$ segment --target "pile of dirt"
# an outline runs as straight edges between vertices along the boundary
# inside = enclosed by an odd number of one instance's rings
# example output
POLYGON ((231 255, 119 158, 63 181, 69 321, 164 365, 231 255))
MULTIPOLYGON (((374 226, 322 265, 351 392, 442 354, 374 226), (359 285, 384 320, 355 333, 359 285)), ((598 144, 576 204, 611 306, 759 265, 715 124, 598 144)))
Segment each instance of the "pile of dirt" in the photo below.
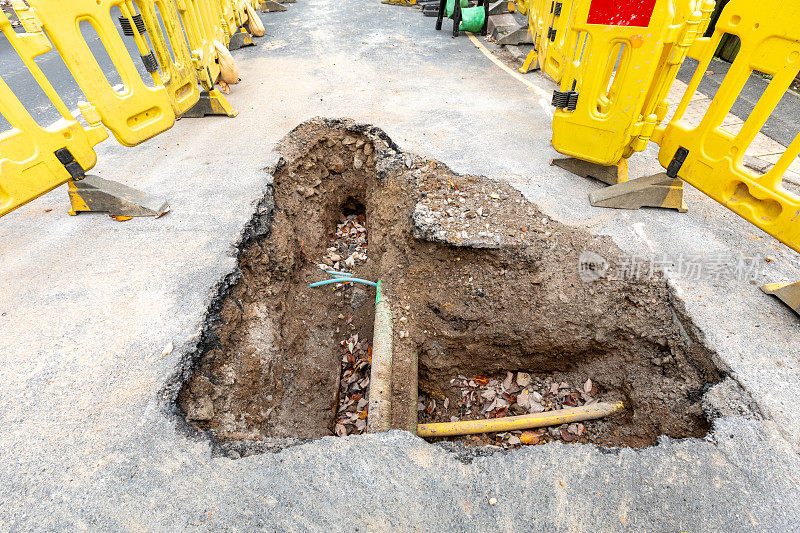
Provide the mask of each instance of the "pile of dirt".
MULTIPOLYGON (((191 425, 221 441, 296 436, 304 439, 342 433, 341 393, 354 397, 343 383, 342 364, 358 365, 364 356, 348 358, 341 341, 357 339, 353 345, 368 352, 372 339, 374 289, 346 284, 309 289, 308 284, 328 277, 320 268, 342 267, 359 278, 382 282, 395 319, 392 427, 413 430, 420 412, 425 420, 447 421, 480 416, 467 407, 459 383, 480 378, 505 382, 509 373, 529 376, 526 394, 543 396, 541 406, 550 409, 592 399, 623 400, 626 409, 610 418, 537 434, 536 442, 559 440, 627 446, 652 445, 658 436, 700 437, 710 429, 700 403, 706 387, 722 379, 708 350, 660 275, 631 281, 610 279, 622 263, 622 252, 608 239, 553 221, 510 186, 480 177, 455 175, 442 163, 402 153, 381 130, 346 122, 315 119, 296 128, 279 147, 285 161, 274 178, 274 211, 268 217, 267 229, 244 244, 239 257, 241 277, 221 298, 193 370, 177 400, 191 425), (365 229, 364 249, 352 250, 331 246, 331 237, 354 220, 365 229), (607 261, 608 275, 592 282, 581 281, 578 267, 581 254, 591 252, 607 261), (345 261, 356 252, 358 261, 345 261)), ((347 420, 360 420, 362 395, 347 407, 347 420)), ((520 408, 520 391, 514 390, 505 416, 520 408)), ((498 441, 497 436, 461 439, 482 444, 498 441)), ((500 441, 515 444, 519 435, 502 435, 500 441)))

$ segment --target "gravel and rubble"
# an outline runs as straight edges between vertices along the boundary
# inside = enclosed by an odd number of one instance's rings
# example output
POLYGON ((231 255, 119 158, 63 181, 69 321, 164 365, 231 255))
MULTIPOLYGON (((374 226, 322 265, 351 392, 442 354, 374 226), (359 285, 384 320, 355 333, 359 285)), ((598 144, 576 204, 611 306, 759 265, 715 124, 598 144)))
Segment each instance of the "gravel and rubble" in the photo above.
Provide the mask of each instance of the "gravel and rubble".
POLYGON ((505 198, 503 188, 491 181, 468 178, 459 182, 448 178, 444 187, 440 175, 440 163, 430 161, 422 163, 412 174, 417 180, 419 191, 419 200, 412 213, 413 231, 416 238, 455 246, 479 249, 495 249, 507 244, 520 244, 526 233, 532 231, 541 233, 547 238, 551 234, 546 228, 549 218, 543 217, 539 220, 535 218, 536 212, 532 206, 527 205, 518 198, 505 198), (516 203, 515 209, 509 210, 508 202, 516 203))
POLYGON ((338 224, 334 233, 330 236, 331 242, 319 266, 323 270, 332 269, 338 271, 345 271, 368 261, 367 252, 367 238, 365 224, 365 218, 363 214, 353 214, 346 217, 344 222, 338 224))
POLYGON ((366 429, 367 419, 367 411, 372 348, 366 339, 359 340, 357 333, 340 342, 342 357, 342 374, 340 384, 339 400, 334 432, 338 436, 343 436, 363 433, 366 429))

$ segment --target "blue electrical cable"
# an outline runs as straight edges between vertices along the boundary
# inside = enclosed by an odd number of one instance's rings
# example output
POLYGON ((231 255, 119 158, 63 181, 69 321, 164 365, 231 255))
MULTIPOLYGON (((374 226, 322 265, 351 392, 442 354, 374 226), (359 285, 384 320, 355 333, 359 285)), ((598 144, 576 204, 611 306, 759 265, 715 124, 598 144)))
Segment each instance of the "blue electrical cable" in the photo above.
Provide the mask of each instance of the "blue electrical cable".
POLYGON ((352 282, 356 283, 360 283, 372 286, 377 287, 376 283, 366 280, 357 278, 347 277, 335 277, 337 278, 320 281, 310 284, 308 288, 312 288, 326 285, 334 283, 352 282))

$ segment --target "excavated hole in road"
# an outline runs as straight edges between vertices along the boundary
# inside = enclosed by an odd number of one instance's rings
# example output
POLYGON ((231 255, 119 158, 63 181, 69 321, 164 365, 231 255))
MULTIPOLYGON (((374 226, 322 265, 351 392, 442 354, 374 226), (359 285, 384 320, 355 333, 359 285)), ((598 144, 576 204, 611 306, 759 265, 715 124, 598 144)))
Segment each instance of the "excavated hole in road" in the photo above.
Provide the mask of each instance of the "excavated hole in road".
MULTIPOLYGON (((319 265, 336 266, 361 278, 382 281, 394 315, 394 345, 392 427, 412 430, 417 422, 471 419, 521 412, 520 407, 484 411, 484 401, 466 402, 463 390, 508 377, 508 372, 530 374, 530 392, 542 391, 541 405, 547 409, 591 400, 623 400, 626 409, 608 418, 586 423, 576 432, 566 427, 537 433, 537 441, 591 442, 611 446, 647 446, 663 434, 675 438, 704 436, 711 427, 700 405, 704 391, 722 378, 696 329, 660 275, 638 280, 613 280, 624 264, 624 254, 608 239, 553 221, 511 187, 479 177, 456 175, 440 163, 402 153, 381 130, 348 122, 315 119, 299 126, 278 147, 285 162, 274 175, 274 208, 255 217, 252 226, 265 228, 243 243, 238 260, 242 275, 215 302, 190 375, 179 392, 177 403, 191 425, 221 443, 251 442, 290 437, 304 439, 362 431, 372 337, 374 288, 350 285, 309 288, 307 284, 328 278, 319 265), (579 256, 588 250, 609 262, 606 276, 594 282, 582 282, 578 270, 579 256), (365 251, 367 258, 344 264, 351 253, 365 251), (342 244, 342 228, 359 233, 342 244), (589 378, 588 399, 580 393, 589 378)), ((464 443, 509 445, 509 434, 455 438, 464 443)), ((511 390, 507 402, 521 392, 511 390)))

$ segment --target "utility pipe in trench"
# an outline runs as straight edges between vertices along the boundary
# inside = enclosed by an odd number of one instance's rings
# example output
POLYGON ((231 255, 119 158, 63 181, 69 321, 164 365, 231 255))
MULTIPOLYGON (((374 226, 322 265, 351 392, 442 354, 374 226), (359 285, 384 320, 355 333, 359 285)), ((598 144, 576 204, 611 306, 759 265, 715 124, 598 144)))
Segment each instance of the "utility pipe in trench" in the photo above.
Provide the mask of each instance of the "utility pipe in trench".
POLYGON ((391 427, 391 386, 393 346, 393 329, 391 312, 388 302, 383 298, 382 293, 381 280, 377 284, 373 338, 373 345, 368 400, 367 433, 374 433, 388 431, 391 427))
POLYGON ((421 437, 440 437, 499 432, 536 428, 595 419, 607 416, 623 408, 621 400, 613 403, 600 402, 594 404, 533 414, 481 420, 452 422, 448 423, 436 423, 418 424, 417 429, 417 435, 421 437))

